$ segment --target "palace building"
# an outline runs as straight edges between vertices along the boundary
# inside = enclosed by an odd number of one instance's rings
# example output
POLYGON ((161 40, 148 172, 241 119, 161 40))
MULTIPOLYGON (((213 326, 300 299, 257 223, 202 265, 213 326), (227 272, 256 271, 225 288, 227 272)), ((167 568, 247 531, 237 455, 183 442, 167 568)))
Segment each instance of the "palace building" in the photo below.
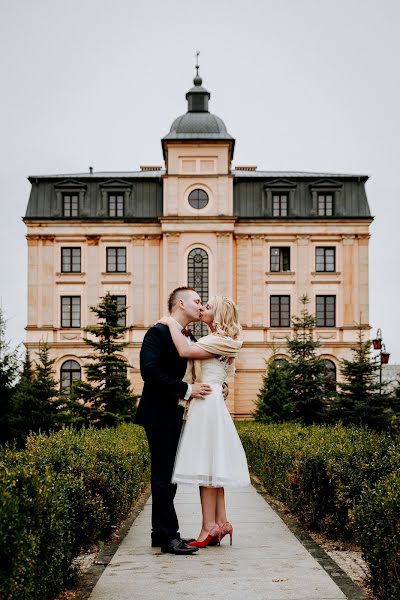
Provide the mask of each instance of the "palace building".
MULTIPOLYGON (((357 322, 369 329, 368 254, 369 226, 372 221, 365 191, 367 176, 352 174, 262 171, 252 166, 232 166, 235 142, 221 118, 209 112, 210 96, 197 72, 193 87, 186 93, 187 112, 173 121, 169 133, 161 139, 164 166, 144 166, 134 172, 96 172, 30 176, 31 192, 24 221, 27 227, 28 257, 28 307, 26 347, 35 353, 41 340, 48 340, 61 386, 66 390, 74 379, 84 376, 83 367, 87 347, 82 339, 83 327, 94 322, 89 306, 97 305, 99 298, 109 290, 127 308, 126 320, 134 328, 126 334, 129 345, 125 353, 134 390, 140 394, 139 350, 145 331, 166 312, 167 298, 172 289, 183 284, 194 287, 204 300, 217 293, 232 297, 237 302, 243 328, 244 345, 237 362, 237 370, 230 382, 228 405, 233 416, 241 418, 251 415, 273 345, 281 359, 285 358, 285 337, 291 333, 290 318, 301 310, 300 297, 306 293, 310 299, 309 310, 316 314, 319 351, 334 376, 340 359, 350 357, 350 347, 357 339, 357 322)), ((202 335, 201 324, 191 327, 197 336, 202 335)))

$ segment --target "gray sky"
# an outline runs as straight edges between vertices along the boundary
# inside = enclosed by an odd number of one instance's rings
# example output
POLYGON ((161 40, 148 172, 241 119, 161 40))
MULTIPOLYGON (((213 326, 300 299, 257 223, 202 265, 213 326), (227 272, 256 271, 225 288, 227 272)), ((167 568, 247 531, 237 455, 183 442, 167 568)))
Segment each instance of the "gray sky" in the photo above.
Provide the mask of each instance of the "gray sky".
POLYGON ((137 170, 141 164, 162 164, 161 137, 167 133, 173 119, 186 111, 185 93, 193 83, 195 50, 200 49, 200 71, 205 86, 211 93, 210 110, 222 118, 236 141, 234 164, 257 165, 259 169, 320 171, 368 174, 367 192, 374 219, 370 249, 370 322, 374 331, 380 326, 392 362, 400 363, 399 309, 400 287, 400 171, 399 167, 400 147, 400 2, 396 0, 202 0, 155 0, 146 3, 128 0, 0 0, 1 103, 0 120, 0 173, 1 231, 0 294, 8 322, 8 336, 15 344, 23 340, 26 317, 26 258, 25 227, 21 221, 29 195, 28 175, 87 171, 90 164, 97 170, 137 170))

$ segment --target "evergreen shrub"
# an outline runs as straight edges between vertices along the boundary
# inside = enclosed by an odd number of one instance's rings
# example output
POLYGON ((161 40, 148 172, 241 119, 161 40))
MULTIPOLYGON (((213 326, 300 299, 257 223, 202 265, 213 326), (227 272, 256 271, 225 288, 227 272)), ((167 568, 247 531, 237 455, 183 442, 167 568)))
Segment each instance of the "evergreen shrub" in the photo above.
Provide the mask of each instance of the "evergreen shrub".
POLYGON ((400 520, 399 516, 400 498, 400 470, 397 469, 364 493, 355 509, 355 523, 356 539, 363 549, 363 555, 370 567, 371 585, 375 594, 382 600, 392 600, 400 597, 400 520))
POLYGON ((107 537, 113 527, 125 517, 148 479, 150 458, 146 438, 143 429, 133 424, 125 424, 113 429, 88 429, 77 432, 67 429, 48 435, 30 436, 25 450, 17 451, 5 448, 0 453, 0 583, 1 597, 10 600, 51 600, 65 586, 71 562, 84 547, 107 537))
POLYGON ((249 463, 249 467, 271 495, 285 503, 310 529, 323 532, 337 539, 344 538, 357 540, 370 569, 372 586, 379 599, 390 600, 400 597, 400 524, 399 517, 400 495, 400 443, 386 434, 380 434, 364 428, 333 426, 313 426, 305 427, 298 424, 267 425, 250 422, 238 422, 237 426, 249 463))
POLYGON ((353 510, 363 493, 383 477, 392 471, 400 448, 389 436, 359 428, 316 426, 305 427, 297 424, 273 425, 265 425, 252 423, 238 423, 238 428, 248 459, 250 468, 265 486, 269 493, 286 504, 307 526, 316 531, 321 531, 337 538, 353 538, 353 510))

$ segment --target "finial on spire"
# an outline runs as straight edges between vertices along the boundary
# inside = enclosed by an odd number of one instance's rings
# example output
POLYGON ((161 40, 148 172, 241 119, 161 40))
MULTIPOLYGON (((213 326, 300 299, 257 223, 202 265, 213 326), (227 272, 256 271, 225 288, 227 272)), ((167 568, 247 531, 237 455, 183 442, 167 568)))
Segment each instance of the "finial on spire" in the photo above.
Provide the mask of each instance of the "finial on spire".
POLYGON ((200 51, 196 51, 196 67, 195 65, 196 71, 196 75, 194 79, 194 84, 200 86, 201 86, 202 82, 202 80, 200 76, 199 75, 199 69, 198 58, 200 54, 200 51))

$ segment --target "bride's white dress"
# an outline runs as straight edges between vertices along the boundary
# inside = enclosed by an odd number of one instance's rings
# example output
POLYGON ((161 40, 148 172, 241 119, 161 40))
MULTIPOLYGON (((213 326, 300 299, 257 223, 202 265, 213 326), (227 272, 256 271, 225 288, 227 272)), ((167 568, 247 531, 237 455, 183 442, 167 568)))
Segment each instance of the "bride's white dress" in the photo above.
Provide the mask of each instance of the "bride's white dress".
POLYGON ((217 487, 237 487, 250 485, 250 478, 245 453, 232 419, 226 406, 222 393, 222 385, 226 378, 228 372, 234 368, 224 361, 216 358, 201 360, 201 382, 209 384, 212 389, 211 393, 203 399, 192 399, 189 416, 184 427, 178 447, 172 479, 172 483, 189 484, 217 487))

